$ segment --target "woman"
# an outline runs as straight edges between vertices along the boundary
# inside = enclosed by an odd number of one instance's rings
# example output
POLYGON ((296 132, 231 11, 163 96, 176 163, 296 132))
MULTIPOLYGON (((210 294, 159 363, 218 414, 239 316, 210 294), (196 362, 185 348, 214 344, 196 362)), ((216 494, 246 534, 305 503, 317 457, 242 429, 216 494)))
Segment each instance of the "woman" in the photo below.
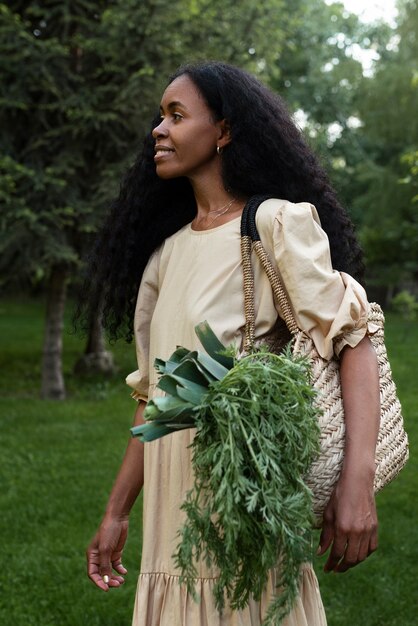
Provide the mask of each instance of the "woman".
MULTIPOLYGON (((167 358, 179 343, 190 348, 199 346, 193 328, 205 318, 223 343, 240 345, 243 335, 244 317, 240 247, 240 215, 247 199, 255 194, 268 194, 276 197, 260 205, 256 221, 264 246, 276 260, 300 326, 312 336, 321 355, 330 357, 334 349, 340 356, 347 433, 344 466, 338 483, 326 509, 318 554, 329 553, 324 570, 342 572, 362 561, 377 548, 377 521, 373 490, 374 456, 379 420, 379 395, 376 356, 367 335, 367 299, 359 282, 362 277, 361 251, 348 218, 338 202, 324 174, 279 99, 246 72, 219 62, 179 68, 163 94, 159 115, 145 141, 143 153, 131 169, 96 246, 90 270, 91 284, 89 299, 91 311, 104 296, 104 320, 114 337, 124 328, 127 335, 139 284, 134 326, 139 369, 126 379, 138 404, 134 424, 140 424, 148 394, 155 394, 156 374, 152 366, 155 357, 167 358)), ((196 585, 202 600, 197 605, 181 586, 172 559, 182 518, 180 506, 192 484, 190 456, 191 429, 143 445, 137 438, 130 441, 100 528, 88 548, 88 575, 104 592, 123 584, 122 552, 127 535, 129 511, 144 484, 144 535, 142 561, 133 620, 134 626, 259 625, 275 585, 273 571, 260 603, 252 601, 244 611, 217 613, 211 591, 216 573, 200 562, 196 585)), ((313 569, 308 563, 301 572, 300 595, 284 626, 323 625, 326 621, 313 569)), ((263 337, 275 326, 277 314, 268 280, 255 261, 256 337, 263 337)))

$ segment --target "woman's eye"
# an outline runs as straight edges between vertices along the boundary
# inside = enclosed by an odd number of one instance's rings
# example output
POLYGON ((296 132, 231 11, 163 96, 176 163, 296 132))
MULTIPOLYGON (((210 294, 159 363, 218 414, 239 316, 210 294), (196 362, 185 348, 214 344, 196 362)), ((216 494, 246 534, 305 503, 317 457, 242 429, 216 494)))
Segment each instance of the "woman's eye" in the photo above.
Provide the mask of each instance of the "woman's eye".
POLYGON ((173 113, 172 116, 175 121, 178 121, 184 118, 183 117, 181 114, 177 113, 173 113))

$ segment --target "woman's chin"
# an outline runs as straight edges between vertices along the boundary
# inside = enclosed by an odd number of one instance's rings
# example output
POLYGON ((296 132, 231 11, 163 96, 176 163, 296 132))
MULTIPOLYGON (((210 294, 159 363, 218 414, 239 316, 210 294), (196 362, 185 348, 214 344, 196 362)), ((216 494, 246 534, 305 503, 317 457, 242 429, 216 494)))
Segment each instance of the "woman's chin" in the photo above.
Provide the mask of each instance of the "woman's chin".
POLYGON ((156 173, 159 178, 162 179, 166 180, 176 178, 180 176, 182 176, 182 174, 177 171, 173 170, 172 168, 164 167, 163 164, 157 164, 156 167, 156 173))

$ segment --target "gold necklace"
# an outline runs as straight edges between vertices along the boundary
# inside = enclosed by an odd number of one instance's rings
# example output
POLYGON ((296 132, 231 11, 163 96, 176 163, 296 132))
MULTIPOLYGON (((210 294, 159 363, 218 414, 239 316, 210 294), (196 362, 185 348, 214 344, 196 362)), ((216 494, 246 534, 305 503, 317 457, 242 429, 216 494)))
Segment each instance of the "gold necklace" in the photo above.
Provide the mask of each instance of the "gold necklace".
MULTIPOLYGON (((218 218, 227 213, 227 212, 235 201, 235 198, 231 198, 233 199, 230 201, 225 205, 219 209, 211 210, 213 211, 208 211, 208 215, 215 212, 218 214, 206 225, 206 229, 208 229, 218 218)), ((203 219, 206 219, 206 215, 205 218, 203 219)))

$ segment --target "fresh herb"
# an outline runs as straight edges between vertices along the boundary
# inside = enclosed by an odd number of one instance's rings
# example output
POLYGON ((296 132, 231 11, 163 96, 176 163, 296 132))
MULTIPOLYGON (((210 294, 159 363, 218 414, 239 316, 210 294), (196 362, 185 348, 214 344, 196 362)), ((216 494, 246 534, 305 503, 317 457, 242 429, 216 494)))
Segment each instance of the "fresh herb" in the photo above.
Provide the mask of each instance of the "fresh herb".
POLYGON ((178 348, 166 363, 158 359, 155 366, 162 375, 158 386, 169 394, 163 398, 155 398, 147 405, 146 416, 152 423, 132 429, 133 433, 149 440, 185 427, 196 427, 196 435, 192 444, 193 487, 182 506, 187 518, 179 534, 180 540, 174 558, 189 592, 195 597, 196 562, 203 558, 209 567, 215 566, 220 572, 214 586, 216 606, 221 611, 226 598, 233 609, 245 608, 251 595, 258 601, 266 586, 269 570, 276 567, 278 592, 271 601, 264 625, 278 626, 290 610, 298 593, 300 566, 311 558, 311 529, 312 525, 311 492, 302 480, 319 449, 318 409, 314 403, 315 393, 310 383, 310 368, 306 358, 292 354, 291 347, 279 356, 262 349, 239 359, 231 358, 213 334, 206 322, 195 329, 208 354, 178 348))

